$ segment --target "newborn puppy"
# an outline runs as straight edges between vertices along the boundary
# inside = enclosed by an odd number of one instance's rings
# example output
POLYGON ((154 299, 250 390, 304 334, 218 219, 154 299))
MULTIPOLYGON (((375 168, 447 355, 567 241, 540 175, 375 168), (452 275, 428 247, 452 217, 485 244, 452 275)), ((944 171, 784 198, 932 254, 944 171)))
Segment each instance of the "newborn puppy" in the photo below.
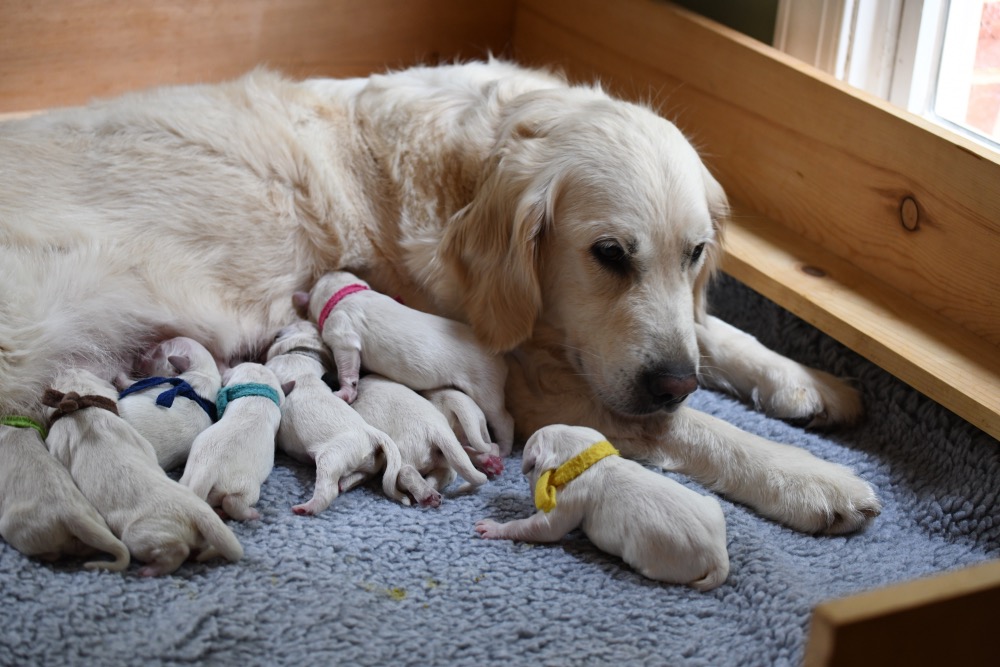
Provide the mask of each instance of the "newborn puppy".
POLYGON ((367 424, 357 412, 336 396, 321 378, 328 369, 329 355, 315 325, 302 320, 280 330, 267 353, 267 366, 288 390, 281 408, 281 419, 277 434, 277 445, 291 457, 303 462, 314 462, 316 466, 316 484, 312 498, 306 503, 293 506, 293 511, 300 515, 315 515, 326 509, 338 495, 385 469, 382 481, 383 490, 390 498, 401 500, 403 496, 397 489, 397 478, 401 465, 400 451, 389 436, 367 424))
POLYGON ((646 577, 664 582, 687 584, 701 592, 720 586, 727 578, 729 568, 725 522, 720 505, 715 499, 694 492, 674 481, 614 453, 601 457, 614 450, 599 432, 589 428, 553 425, 538 430, 526 443, 523 456, 523 471, 529 478, 539 512, 530 517, 501 524, 487 518, 476 523, 476 529, 484 538, 550 542, 558 540, 578 526, 599 549, 618 556, 646 577), (579 455, 569 466, 559 468, 579 455))
POLYGON ((178 337, 160 343, 142 362, 142 369, 149 377, 121 389, 118 405, 120 415, 148 440, 156 452, 159 465, 165 470, 170 470, 182 464, 188 456, 195 437, 213 423, 216 415, 215 401, 222 382, 214 357, 199 343, 190 338, 178 337))
POLYGON ((224 387, 220 390, 217 400, 218 421, 198 435, 194 441, 180 482, 214 507, 221 507, 228 516, 240 520, 260 519, 260 515, 253 507, 259 499, 261 486, 273 469, 276 435, 281 417, 280 406, 285 396, 278 380, 271 370, 257 363, 243 363, 227 371, 223 376, 224 387))
POLYGON ((473 486, 480 486, 487 481, 487 476, 475 469, 444 416, 425 399, 407 387, 377 375, 368 375, 360 379, 357 398, 353 406, 366 422, 388 434, 398 446, 402 459, 402 465, 398 477, 400 487, 408 492, 422 506, 439 506, 441 499, 440 491, 454 479, 456 471, 473 486))
POLYGON ((480 408, 469 396, 458 390, 449 388, 444 388, 418 392, 425 398, 447 418, 453 431, 468 454, 476 468, 484 472, 491 478, 498 476, 504 471, 503 459, 499 456, 499 447, 490 441, 490 437, 485 416, 480 408))
POLYGON ((82 493, 104 517, 112 532, 122 540, 134 559, 147 563, 139 572, 144 577, 172 573, 194 552, 201 561, 220 554, 231 561, 240 560, 243 550, 235 536, 210 507, 184 487, 169 478, 158 465, 152 446, 130 425, 116 414, 117 392, 112 385, 81 369, 69 369, 59 373, 43 400, 50 407, 49 416, 52 421, 46 443, 53 455, 65 465, 82 493))
POLYGON ((388 296, 372 291, 368 285, 350 273, 334 272, 320 278, 309 294, 297 293, 293 299, 299 308, 308 307, 309 315, 317 324, 324 340, 333 352, 340 384, 338 395, 349 403, 355 400, 361 368, 385 376, 415 390, 455 387, 466 393, 481 407, 494 431, 502 456, 509 454, 513 441, 513 419, 504 407, 504 386, 507 370, 502 358, 491 354, 478 343, 470 327, 454 321, 406 307, 388 296))
POLYGON ((53 561, 63 555, 80 556, 103 551, 114 556, 114 561, 93 561, 83 564, 86 569, 124 570, 130 562, 129 550, 111 531, 102 517, 76 486, 67 470, 47 450, 39 431, 23 422, 17 427, 7 425, 14 418, 6 418, 0 428, 0 537, 26 555, 53 561))

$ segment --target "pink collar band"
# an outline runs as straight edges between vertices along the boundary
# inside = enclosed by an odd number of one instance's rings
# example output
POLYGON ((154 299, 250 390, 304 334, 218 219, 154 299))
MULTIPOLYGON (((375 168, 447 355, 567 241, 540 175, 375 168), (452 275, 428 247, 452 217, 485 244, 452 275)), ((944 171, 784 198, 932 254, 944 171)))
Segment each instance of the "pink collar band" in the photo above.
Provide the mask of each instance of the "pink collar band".
POLYGON ((319 315, 317 323, 320 333, 322 333, 324 325, 329 315, 337 304, 344 298, 352 294, 369 289, 367 286, 360 284, 350 284, 337 291, 325 304, 319 315))

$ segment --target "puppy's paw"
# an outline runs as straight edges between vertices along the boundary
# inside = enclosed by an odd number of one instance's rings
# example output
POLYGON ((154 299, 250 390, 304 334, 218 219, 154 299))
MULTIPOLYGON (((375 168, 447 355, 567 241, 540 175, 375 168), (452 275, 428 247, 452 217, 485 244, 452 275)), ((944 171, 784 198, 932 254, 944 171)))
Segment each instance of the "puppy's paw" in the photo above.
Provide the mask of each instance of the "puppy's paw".
POLYGON ((442 499, 441 493, 435 490, 430 492, 419 500, 419 505, 422 507, 431 507, 435 508, 440 506, 442 499))
POLYGON ((498 477, 505 471, 503 459, 498 456, 490 455, 483 455, 475 458, 476 467, 483 472, 491 479, 498 477))
POLYGON ((505 539, 503 532, 503 525, 491 519, 483 519, 476 522, 475 529, 480 536, 484 539, 505 539))
POLYGON ((343 400, 348 404, 352 404, 357 397, 357 391, 356 387, 344 386, 334 393, 334 395, 343 400))
POLYGON ((768 368, 761 376, 751 395, 751 400, 758 409, 771 416, 813 428, 852 424, 862 417, 863 409, 859 392, 844 381, 828 373, 803 366, 786 359, 787 363, 768 368))

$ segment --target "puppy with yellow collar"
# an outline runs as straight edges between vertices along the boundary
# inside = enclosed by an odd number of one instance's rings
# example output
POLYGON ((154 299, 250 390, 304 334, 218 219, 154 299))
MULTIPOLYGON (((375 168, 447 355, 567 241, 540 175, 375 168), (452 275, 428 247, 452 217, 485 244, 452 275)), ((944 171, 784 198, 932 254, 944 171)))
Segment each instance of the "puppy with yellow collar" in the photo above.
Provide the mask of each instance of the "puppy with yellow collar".
POLYGON ((713 498, 701 495, 664 476, 622 457, 600 432, 585 427, 553 425, 539 430, 529 438, 524 448, 522 470, 531 483, 538 512, 530 517, 505 523, 484 519, 476 523, 476 531, 485 539, 510 539, 537 542, 555 542, 579 526, 596 546, 606 552, 618 556, 644 576, 664 582, 686 584, 700 591, 710 590, 725 582, 729 569, 725 521, 720 504, 713 498))

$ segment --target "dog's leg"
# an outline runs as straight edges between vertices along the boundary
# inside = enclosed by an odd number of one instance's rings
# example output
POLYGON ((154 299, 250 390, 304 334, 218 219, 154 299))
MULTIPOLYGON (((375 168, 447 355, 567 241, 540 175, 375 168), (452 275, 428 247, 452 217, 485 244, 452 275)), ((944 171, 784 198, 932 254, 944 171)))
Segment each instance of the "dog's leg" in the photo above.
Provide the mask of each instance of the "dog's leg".
POLYGON ((827 373, 803 366, 766 348, 752 336, 710 315, 703 324, 695 325, 702 358, 698 381, 704 386, 725 391, 754 404, 756 408, 771 416, 817 427, 854 422, 862 415, 862 408, 859 393, 843 381, 827 373))
POLYGON ((453 469, 464 479, 474 486, 480 486, 488 482, 485 474, 476 469, 469 457, 456 438, 437 438, 431 445, 438 449, 453 469))
POLYGON ((246 521, 251 520, 259 520, 260 516, 259 512, 251 506, 257 501, 254 499, 252 503, 246 492, 239 493, 231 493, 224 495, 221 499, 221 506, 226 515, 233 519, 246 521))
POLYGON ((343 457, 345 449, 354 449, 352 448, 340 448, 332 444, 316 458, 316 481, 313 496, 307 503, 296 505, 292 507, 294 513, 301 516, 313 516, 328 508, 333 501, 338 497, 340 489, 340 480, 347 476, 348 470, 343 457))
POLYGON ((743 431, 721 420, 683 406, 668 419, 656 442, 630 440, 626 437, 615 441, 623 453, 690 476, 710 488, 753 508, 761 514, 798 530, 810 533, 847 533, 861 529, 880 513, 881 507, 873 488, 846 467, 819 459, 803 449, 770 441, 743 431))
POLYGON ((475 524, 476 531, 485 539, 502 539, 519 540, 533 542, 554 542, 560 539, 579 525, 583 518, 581 512, 558 506, 548 513, 539 511, 530 517, 505 523, 499 523, 491 519, 482 519, 475 524))

